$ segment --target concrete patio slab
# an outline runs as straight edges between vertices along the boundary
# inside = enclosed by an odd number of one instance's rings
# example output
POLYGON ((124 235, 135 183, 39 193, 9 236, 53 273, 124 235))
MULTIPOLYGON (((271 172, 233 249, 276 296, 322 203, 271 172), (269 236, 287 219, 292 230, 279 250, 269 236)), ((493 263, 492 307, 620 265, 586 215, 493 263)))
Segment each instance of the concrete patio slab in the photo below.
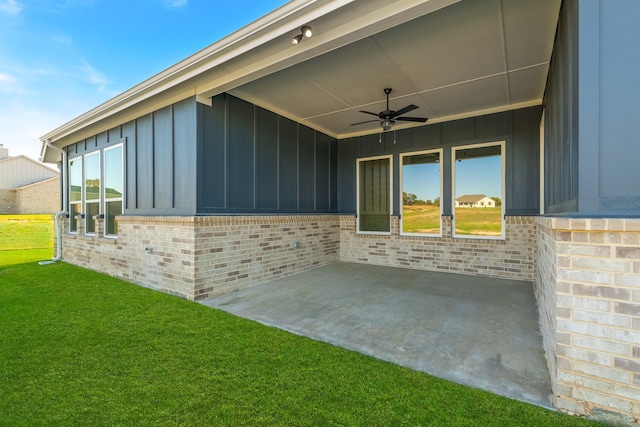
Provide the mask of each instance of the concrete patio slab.
POLYGON ((352 350, 456 382, 545 407, 550 407, 551 388, 538 325, 538 313, 532 283, 492 278, 338 262, 293 276, 203 301, 205 305, 298 334, 352 350))

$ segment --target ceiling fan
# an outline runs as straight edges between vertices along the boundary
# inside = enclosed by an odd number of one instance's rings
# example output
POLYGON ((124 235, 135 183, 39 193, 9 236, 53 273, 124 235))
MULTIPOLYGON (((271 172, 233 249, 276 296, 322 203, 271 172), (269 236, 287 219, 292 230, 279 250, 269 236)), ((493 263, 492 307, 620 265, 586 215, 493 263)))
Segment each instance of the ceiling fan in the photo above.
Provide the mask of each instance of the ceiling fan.
POLYGON ((384 92, 386 95, 386 110, 382 111, 379 113, 375 113, 367 111, 359 111, 362 113, 373 115, 379 117, 376 119, 370 120, 351 124, 351 126, 367 123, 379 121, 380 125, 384 131, 390 130, 396 123, 396 121, 419 122, 423 123, 427 121, 427 118, 413 117, 399 117, 405 114, 420 107, 413 104, 407 106, 397 111, 389 110, 389 95, 393 89, 385 87, 384 92))

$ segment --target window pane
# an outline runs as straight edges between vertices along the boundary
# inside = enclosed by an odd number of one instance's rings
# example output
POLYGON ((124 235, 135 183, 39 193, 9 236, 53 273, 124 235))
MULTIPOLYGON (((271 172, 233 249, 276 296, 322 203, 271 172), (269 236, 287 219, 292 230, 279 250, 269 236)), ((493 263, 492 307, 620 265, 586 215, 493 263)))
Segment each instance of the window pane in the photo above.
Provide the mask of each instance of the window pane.
POLYGON ((402 156, 402 233, 440 234, 441 223, 440 194, 441 185, 440 180, 440 153, 436 152, 420 153, 402 156))
POLYGON ((122 201, 111 201, 106 203, 106 218, 105 227, 106 225, 105 234, 108 235, 116 235, 118 232, 118 225, 115 217, 122 214, 122 201))
POLYGON ((99 202, 93 202, 91 203, 86 203, 86 213, 85 218, 86 224, 85 233, 95 233, 95 221, 93 217, 99 214, 99 202))
POLYGON ((75 203, 70 206, 69 219, 69 231, 72 232, 77 232, 77 222, 76 215, 82 214, 81 213, 81 204, 79 203, 75 203))
POLYGON ((502 164, 502 145, 498 145, 460 149, 454 150, 455 166, 455 236, 486 236, 491 237, 502 236, 502 181, 503 177, 502 164))
POLYGON ((70 202, 81 201, 82 174, 82 158, 77 158, 69 161, 69 186, 70 184, 69 198, 70 202))
POLYGON ((359 162, 359 180, 360 184, 359 193, 359 210, 358 215, 359 221, 359 231, 384 232, 390 232, 390 182, 391 178, 390 173, 390 163, 389 159, 377 159, 375 160, 363 161, 359 162))
POLYGON ((100 199, 100 160, 99 153, 97 153, 85 156, 85 200, 87 201, 100 199))
POLYGON ((121 198, 123 193, 123 182, 122 147, 118 147, 110 150, 105 150, 104 154, 105 158, 105 199, 121 198))

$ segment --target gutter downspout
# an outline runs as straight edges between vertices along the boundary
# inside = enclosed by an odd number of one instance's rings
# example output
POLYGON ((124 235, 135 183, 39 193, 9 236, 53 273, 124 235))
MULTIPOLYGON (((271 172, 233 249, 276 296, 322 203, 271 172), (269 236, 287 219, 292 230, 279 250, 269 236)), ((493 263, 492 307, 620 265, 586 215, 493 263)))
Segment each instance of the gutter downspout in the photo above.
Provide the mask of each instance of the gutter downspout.
POLYGON ((50 260, 44 261, 40 261, 39 265, 51 264, 61 259, 62 253, 62 228, 60 224, 60 217, 67 214, 67 188, 65 180, 67 164, 66 157, 66 151, 51 144, 50 140, 48 138, 45 143, 47 147, 57 151, 61 154, 61 164, 60 171, 62 190, 62 209, 54 215, 54 219, 55 231, 57 240, 56 251, 56 255, 50 260))

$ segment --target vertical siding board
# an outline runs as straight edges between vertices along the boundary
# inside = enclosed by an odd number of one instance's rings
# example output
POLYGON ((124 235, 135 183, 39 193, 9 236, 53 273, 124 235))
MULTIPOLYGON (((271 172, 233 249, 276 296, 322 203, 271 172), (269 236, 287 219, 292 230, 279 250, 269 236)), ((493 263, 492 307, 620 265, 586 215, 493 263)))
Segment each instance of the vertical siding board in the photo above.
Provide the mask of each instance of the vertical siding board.
POLYGON ((233 97, 229 97, 228 154, 228 208, 233 209, 254 209, 254 175, 255 171, 254 156, 254 106, 250 104, 233 97))
POLYGON ((439 123, 437 124, 422 126, 411 129, 411 150, 419 150, 437 148, 442 147, 442 125, 439 123))
POLYGON ((356 158, 360 156, 359 152, 360 142, 358 137, 341 140, 337 143, 338 151, 338 212, 356 214, 356 158))
POLYGON ((136 190, 137 184, 136 176, 137 172, 136 164, 137 165, 135 127, 135 122, 131 121, 122 126, 122 137, 125 142, 125 184, 126 188, 125 192, 124 209, 126 214, 128 210, 135 210, 137 206, 136 202, 137 194, 136 190))
POLYGON ((257 209, 263 209, 274 210, 278 208, 278 116, 274 113, 258 107, 256 121, 256 163, 257 209))
POLYGON ((316 199, 315 204, 317 210, 326 211, 330 210, 330 193, 329 189, 330 181, 330 172, 329 168, 330 156, 329 150, 330 144, 330 137, 326 135, 316 132, 316 175, 315 179, 316 185, 316 199))
POLYGON ((338 208, 338 178, 338 170, 337 166, 338 162, 338 141, 332 137, 329 144, 330 159, 329 157, 329 193, 330 191, 329 200, 329 208, 331 212, 336 212, 338 208))
POLYGON ((136 120, 137 162, 137 184, 136 188, 137 200, 137 209, 153 209, 153 195, 154 191, 153 170, 154 163, 153 152, 153 122, 152 115, 148 114, 136 120))
POLYGON ((549 69, 549 76, 545 99, 545 212, 552 213, 577 211, 578 147, 578 113, 576 109, 578 105, 578 80, 577 69, 572 65, 578 63, 576 2, 564 2, 560 14, 555 46, 549 69))
POLYGON ((288 119, 280 117, 280 131, 279 135, 280 151, 280 210, 287 212, 291 212, 297 210, 298 206, 298 178, 297 174, 298 168, 298 148, 297 127, 296 123, 288 119))
POLYGON ((173 120, 172 107, 169 106, 155 112, 153 117, 154 153, 154 207, 158 209, 169 209, 173 208, 173 187, 174 181, 173 158, 173 120))
POLYGON ((359 145, 359 151, 361 157, 369 157, 373 156, 382 155, 385 153, 385 144, 380 142, 382 135, 380 134, 372 134, 374 135, 369 135, 358 137, 359 145))
POLYGON ((298 189, 299 209, 305 211, 310 211, 315 209, 315 131, 305 126, 298 125, 299 151, 299 182, 298 189))
POLYGON ((539 187, 539 164, 539 135, 531 130, 539 127, 541 111, 534 109, 528 109, 514 111, 513 118, 513 143, 507 145, 507 149, 511 148, 511 162, 507 162, 507 168, 511 171, 512 179, 507 181, 507 203, 506 208, 513 213, 522 214, 538 214, 540 194, 539 187))
POLYGON ((192 98, 175 104, 173 110, 173 138, 174 192, 173 196, 175 208, 183 212, 196 213, 196 193, 194 190, 196 187, 196 153, 197 145, 195 142, 197 138, 196 123, 196 103, 192 98))
POLYGON ((475 142, 475 119, 471 118, 469 119, 458 120, 450 122, 442 123, 442 144, 447 145, 462 145, 475 142))
POLYGON ((213 103, 212 107, 200 105, 202 113, 202 168, 201 179, 203 188, 202 203, 202 208, 226 208, 225 201, 226 177, 226 146, 225 142, 226 124, 226 98, 223 94, 213 98, 213 103))

